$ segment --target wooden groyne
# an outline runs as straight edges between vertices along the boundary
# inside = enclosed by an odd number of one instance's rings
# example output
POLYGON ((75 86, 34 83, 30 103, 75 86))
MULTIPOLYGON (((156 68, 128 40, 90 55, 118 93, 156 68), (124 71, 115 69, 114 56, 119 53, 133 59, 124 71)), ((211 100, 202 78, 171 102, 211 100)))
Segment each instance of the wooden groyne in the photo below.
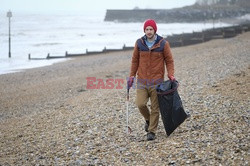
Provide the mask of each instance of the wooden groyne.
POLYGON ((66 51, 64 56, 51 56, 50 53, 48 53, 46 58, 32 58, 30 53, 29 55, 28 53, 28 59, 31 60, 42 60, 51 59, 66 58, 75 57, 84 56, 91 55, 100 54, 113 52, 122 51, 131 50, 135 47, 127 46, 126 47, 125 43, 121 49, 117 48, 119 49, 107 49, 105 46, 104 49, 101 51, 88 51, 88 50, 87 48, 85 53, 80 53, 76 54, 68 53, 68 51, 66 51))
MULTIPOLYGON (((167 36, 165 36, 165 39, 169 42, 171 47, 178 47, 196 44, 204 42, 211 40, 216 39, 228 38, 237 36, 237 35, 245 32, 250 31, 250 23, 246 23, 246 24, 237 25, 228 27, 224 27, 208 29, 200 32, 185 33, 179 34, 175 34, 167 36)), ((129 47, 124 44, 122 48, 118 49, 107 49, 106 47, 101 51, 88 51, 87 49, 85 53, 73 54, 66 51, 64 56, 51 56, 49 52, 46 58, 31 58, 31 54, 28 55, 28 59, 31 60, 43 60, 48 59, 67 58, 81 56, 85 56, 90 55, 107 53, 121 51, 132 50, 133 48, 134 47, 129 47)))
POLYGON ((216 28, 205 30, 201 32, 186 33, 180 34, 174 34, 170 36, 167 36, 166 39, 170 44, 171 47, 187 46, 188 45, 196 44, 208 41, 214 39, 218 39, 234 37, 239 34, 243 33, 247 31, 250 31, 250 22, 249 24, 245 24, 234 26, 218 28, 216 28))

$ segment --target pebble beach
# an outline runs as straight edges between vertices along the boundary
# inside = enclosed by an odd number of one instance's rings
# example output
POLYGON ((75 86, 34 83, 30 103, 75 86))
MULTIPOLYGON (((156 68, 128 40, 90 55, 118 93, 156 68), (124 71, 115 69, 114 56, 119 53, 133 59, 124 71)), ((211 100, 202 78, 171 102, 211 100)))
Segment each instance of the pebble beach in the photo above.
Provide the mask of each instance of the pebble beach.
POLYGON ((185 111, 189 112, 191 117, 187 119, 167 138, 161 118, 155 141, 146 141, 146 133, 144 129, 144 121, 135 104, 135 89, 130 89, 129 112, 129 125, 132 131, 129 135, 126 131, 126 78, 129 74, 132 51, 125 51, 108 53, 72 58, 67 61, 44 67, 25 70, 20 72, 0 75, 0 165, 144 165, 239 165, 246 166, 250 164, 250 119, 250 94, 250 32, 245 32, 233 38, 211 40, 204 43, 189 46, 172 48, 172 52, 175 62, 175 76, 180 84, 178 91, 183 103, 185 111), (87 78, 95 78, 94 84, 99 88, 91 89, 87 88, 88 83, 87 78), (108 79, 114 79, 112 88, 102 88, 101 81, 105 84, 108 79))

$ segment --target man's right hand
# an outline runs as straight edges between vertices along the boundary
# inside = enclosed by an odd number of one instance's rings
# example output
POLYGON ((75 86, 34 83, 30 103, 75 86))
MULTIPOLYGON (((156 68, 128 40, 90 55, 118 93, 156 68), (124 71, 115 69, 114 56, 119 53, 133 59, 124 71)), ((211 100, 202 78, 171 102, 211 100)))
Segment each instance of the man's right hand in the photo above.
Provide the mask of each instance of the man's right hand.
POLYGON ((128 78, 127 83, 127 87, 129 90, 132 86, 134 81, 134 77, 132 76, 128 78))

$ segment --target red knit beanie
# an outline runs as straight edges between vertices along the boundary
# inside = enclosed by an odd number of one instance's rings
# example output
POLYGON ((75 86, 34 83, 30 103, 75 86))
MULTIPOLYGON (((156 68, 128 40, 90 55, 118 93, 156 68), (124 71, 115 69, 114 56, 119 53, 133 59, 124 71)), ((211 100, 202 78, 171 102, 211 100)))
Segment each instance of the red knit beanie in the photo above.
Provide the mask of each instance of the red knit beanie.
POLYGON ((156 32, 157 31, 157 27, 156 23, 153 19, 149 19, 145 21, 144 24, 144 33, 147 26, 151 26, 155 31, 156 32))

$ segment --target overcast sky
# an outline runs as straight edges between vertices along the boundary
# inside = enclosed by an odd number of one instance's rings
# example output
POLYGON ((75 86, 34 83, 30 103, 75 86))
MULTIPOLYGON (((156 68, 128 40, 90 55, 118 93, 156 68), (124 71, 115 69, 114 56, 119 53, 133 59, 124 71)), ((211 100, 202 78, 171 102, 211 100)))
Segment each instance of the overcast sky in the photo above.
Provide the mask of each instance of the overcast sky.
POLYGON ((0 11, 5 12, 10 9, 14 12, 26 11, 24 12, 45 12, 49 13, 64 12, 81 12, 92 11, 94 12, 99 11, 103 12, 107 9, 132 9, 136 7, 143 9, 147 8, 152 9, 167 9, 185 6, 194 4, 196 0, 0 0, 0 11))

